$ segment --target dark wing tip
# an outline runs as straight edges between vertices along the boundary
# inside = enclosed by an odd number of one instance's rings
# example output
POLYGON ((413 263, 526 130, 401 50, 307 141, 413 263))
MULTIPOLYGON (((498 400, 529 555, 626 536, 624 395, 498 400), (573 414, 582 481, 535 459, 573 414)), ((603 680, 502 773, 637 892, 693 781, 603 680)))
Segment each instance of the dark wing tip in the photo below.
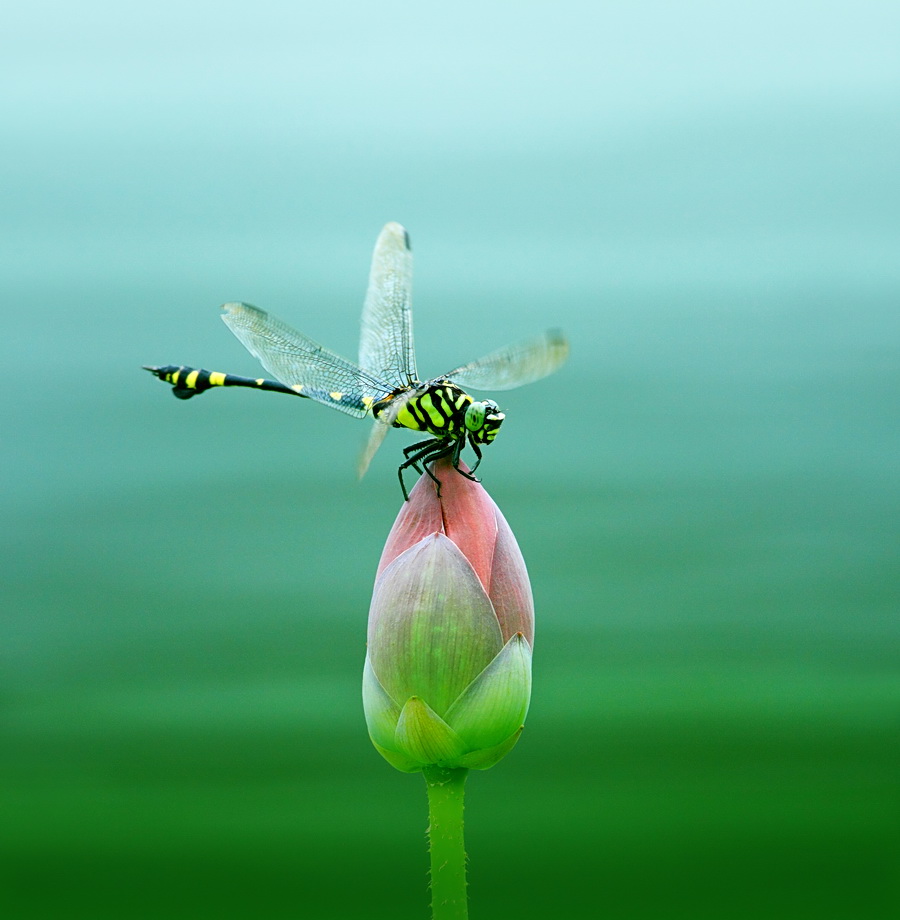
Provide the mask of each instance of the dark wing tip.
POLYGON ((411 239, 409 234, 405 227, 398 222, 393 221, 388 223, 383 227, 376 244, 376 252, 380 249, 398 250, 401 246, 407 251, 411 251, 411 239))

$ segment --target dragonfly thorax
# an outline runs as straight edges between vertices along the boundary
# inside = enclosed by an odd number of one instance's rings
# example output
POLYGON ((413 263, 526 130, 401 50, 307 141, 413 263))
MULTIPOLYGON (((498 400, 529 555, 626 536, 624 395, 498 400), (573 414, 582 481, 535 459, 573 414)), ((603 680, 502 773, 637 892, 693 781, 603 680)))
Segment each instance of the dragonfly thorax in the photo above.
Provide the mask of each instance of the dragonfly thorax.
MULTIPOLYGON (((455 384, 445 381, 436 383, 423 384, 419 390, 406 398, 392 422, 394 427, 402 427, 427 433, 441 439, 458 439, 467 436, 477 443, 488 443, 493 440, 504 416, 493 401, 475 402, 472 397, 455 384)), ((377 418, 397 399, 405 396, 408 390, 398 389, 372 404, 372 415, 377 418)))

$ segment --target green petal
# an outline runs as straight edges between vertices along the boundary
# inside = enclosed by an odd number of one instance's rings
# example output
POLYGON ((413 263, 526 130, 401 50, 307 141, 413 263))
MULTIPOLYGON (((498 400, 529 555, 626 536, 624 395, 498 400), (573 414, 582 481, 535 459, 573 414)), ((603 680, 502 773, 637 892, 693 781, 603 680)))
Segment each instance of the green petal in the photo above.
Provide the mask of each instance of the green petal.
POLYGON ((523 724, 528 708, 531 690, 531 647, 521 634, 515 634, 506 644, 501 651, 453 704, 446 714, 445 720, 465 742, 468 751, 490 748, 507 738, 523 724))
POLYGON ((403 753, 423 764, 455 765, 455 761, 461 756, 465 749, 463 742, 456 734, 427 704, 417 697, 411 697, 406 703, 401 712, 396 731, 396 739, 403 753))
POLYGON ((490 601, 472 567, 454 543, 442 534, 433 534, 400 555, 381 575, 376 583, 369 620, 368 648, 373 670, 387 693, 395 700, 406 700, 414 695, 426 699, 437 713, 443 713, 492 660, 503 645, 499 624, 490 601))
POLYGON ((365 661, 363 680, 363 701, 366 720, 370 737, 375 745, 393 751, 399 750, 395 740, 395 730, 400 714, 400 708, 384 689, 374 673, 368 654, 365 661))
POLYGON ((404 754, 395 752, 382 747, 373 740, 373 745, 378 752, 388 763, 400 771, 406 773, 410 773, 421 772, 424 765, 416 761, 404 754))
POLYGON ((480 770, 489 769, 502 759, 514 747, 522 733, 524 726, 520 726, 516 732, 496 746, 467 754, 458 759, 454 766, 480 770))

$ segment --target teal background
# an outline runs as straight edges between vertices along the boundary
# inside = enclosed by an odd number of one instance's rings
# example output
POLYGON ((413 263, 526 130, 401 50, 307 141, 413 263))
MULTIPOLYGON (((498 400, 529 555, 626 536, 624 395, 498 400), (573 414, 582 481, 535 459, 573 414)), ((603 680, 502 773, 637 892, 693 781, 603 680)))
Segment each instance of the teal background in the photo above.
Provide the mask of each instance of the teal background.
POLYGON ((394 470, 405 436, 393 434, 360 486, 353 469, 367 426, 313 404, 236 390, 180 404, 139 365, 182 363, 253 375, 258 366, 216 317, 220 302, 248 299, 352 356, 372 245, 386 220, 401 220, 413 234, 419 368, 430 375, 546 326, 564 326, 574 345, 569 365, 547 382, 500 396, 509 419, 482 466, 485 484, 512 524, 531 570, 538 614, 534 701, 522 743, 498 768, 470 777, 467 833, 473 918, 890 918, 897 912, 898 534, 900 8, 894 3, 232 3, 33 3, 4 11, 0 122, 2 334, 2 611, 0 625, 0 906, 10 918, 426 918, 424 783, 393 771, 369 747, 359 697, 367 609, 377 558, 400 501, 394 470))

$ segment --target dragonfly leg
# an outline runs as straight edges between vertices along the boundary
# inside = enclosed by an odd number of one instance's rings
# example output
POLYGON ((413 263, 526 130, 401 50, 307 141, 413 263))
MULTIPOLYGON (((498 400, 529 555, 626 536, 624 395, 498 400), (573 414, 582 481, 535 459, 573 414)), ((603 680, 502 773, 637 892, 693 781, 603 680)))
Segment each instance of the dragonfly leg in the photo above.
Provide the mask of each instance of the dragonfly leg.
POLYGON ((420 450, 408 457, 398 468, 398 475, 405 500, 409 500, 408 494, 403 477, 403 470, 412 467, 421 473, 420 462, 424 468, 424 472, 436 483, 438 498, 440 494, 440 481, 428 467, 427 463, 448 455, 454 450, 454 442, 448 442, 443 440, 430 439, 412 447, 421 446, 420 450))
POLYGON ((483 456, 480 448, 476 442, 472 441, 470 445, 477 458, 475 463, 471 468, 470 472, 474 474, 481 462, 483 456))
MULTIPOLYGON (((404 457, 408 459, 413 454, 421 450, 427 446, 434 446, 436 442, 434 438, 430 438, 405 447, 403 450, 404 457)), ((414 461, 411 465, 421 476, 422 472, 418 465, 418 462, 414 461)))
POLYGON ((478 460, 472 470, 468 472, 461 469, 459 465, 461 452, 465 445, 465 438, 460 438, 455 445, 451 460, 454 468, 461 475, 473 482, 481 482, 478 478, 473 475, 474 471, 477 467, 481 459, 481 452, 473 442, 472 446, 478 458, 478 460))

